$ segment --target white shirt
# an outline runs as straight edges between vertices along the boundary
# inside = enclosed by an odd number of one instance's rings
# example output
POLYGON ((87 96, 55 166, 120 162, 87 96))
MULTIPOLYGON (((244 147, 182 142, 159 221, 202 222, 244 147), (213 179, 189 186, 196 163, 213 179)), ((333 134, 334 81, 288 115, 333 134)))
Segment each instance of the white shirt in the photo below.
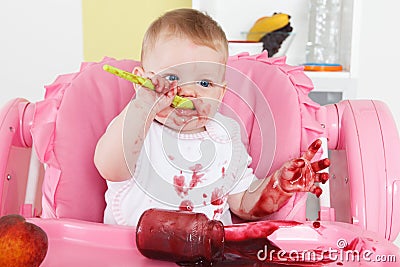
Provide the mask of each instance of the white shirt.
POLYGON ((142 213, 149 208, 176 209, 192 210, 194 212, 204 213, 209 219, 221 220, 225 225, 232 223, 227 202, 227 195, 246 191, 255 177, 252 170, 249 166, 251 159, 241 141, 240 128, 236 121, 217 113, 215 117, 207 123, 204 132, 192 134, 185 134, 179 133, 156 122, 151 124, 138 159, 133 177, 127 181, 119 182, 107 182, 108 188, 105 197, 107 205, 104 215, 104 222, 110 224, 116 224, 136 226, 142 213))

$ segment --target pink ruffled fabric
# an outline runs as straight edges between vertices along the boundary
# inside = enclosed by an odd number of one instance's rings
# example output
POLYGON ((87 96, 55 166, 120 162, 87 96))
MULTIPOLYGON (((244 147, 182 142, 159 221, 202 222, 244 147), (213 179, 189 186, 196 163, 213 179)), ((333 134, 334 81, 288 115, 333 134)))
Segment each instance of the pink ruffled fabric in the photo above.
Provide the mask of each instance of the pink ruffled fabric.
MULTIPOLYGON (((282 166, 284 162, 302 154, 315 139, 322 137, 324 133, 323 129, 314 117, 320 106, 309 98, 308 94, 313 88, 312 81, 305 74, 302 66, 287 66, 285 57, 275 58, 269 58, 266 52, 257 55, 251 56, 247 53, 239 54, 230 58, 228 65, 235 69, 232 74, 228 68, 227 75, 228 85, 234 93, 227 93, 224 100, 231 108, 235 107, 247 135, 243 139, 253 160, 251 167, 255 170, 255 174, 259 178, 266 177, 282 166), (274 129, 262 126, 262 120, 267 120, 270 125, 275 125, 275 134, 271 133, 274 129), (247 86, 250 84, 237 76, 243 75, 249 78, 255 85, 247 86), (235 85, 229 85, 230 79, 245 86, 234 89, 235 85), (266 112, 261 116, 256 116, 270 107, 272 120, 266 112), (248 108, 242 103, 244 98, 252 108, 248 108), (246 87, 251 88, 252 92, 244 92, 246 87), (242 99, 236 98, 237 94, 241 95, 242 99), (276 139, 274 144, 268 139, 276 139), (273 163, 269 163, 272 157, 273 163), (261 95, 256 92, 260 91, 261 95)), ((306 207, 307 193, 297 193, 277 212, 266 217, 265 219, 283 219, 304 221, 306 217, 306 207)), ((319 159, 320 154, 315 156, 315 160, 319 159)))
MULTIPOLYGON (((251 56, 247 53, 243 53, 230 57, 228 65, 235 61, 241 61, 245 60, 262 62, 269 65, 277 66, 279 69, 290 81, 297 94, 301 117, 301 152, 305 152, 310 144, 316 139, 322 137, 324 130, 316 119, 316 112, 320 109, 320 105, 312 100, 308 95, 314 88, 314 86, 311 80, 304 72, 304 66, 292 66, 286 64, 286 57, 269 58, 268 53, 264 51, 263 53, 251 56)), ((265 75, 264 75, 254 79, 255 83, 259 79, 266 79, 265 75)), ((280 85, 277 84, 275 89, 279 90, 280 85)))
POLYGON ((61 176, 61 166, 55 154, 54 149, 57 116, 64 92, 69 87, 70 83, 79 73, 73 73, 59 76, 52 85, 46 86, 45 99, 36 103, 35 106, 35 112, 31 132, 34 140, 33 145, 40 161, 46 164, 46 168, 43 186, 43 197, 42 204, 43 206, 42 217, 55 218, 57 217, 55 209, 55 195, 58 183, 61 176))
POLYGON ((101 68, 105 63, 130 71, 140 63, 129 60, 123 60, 119 61, 111 58, 104 58, 101 62, 93 63, 83 63, 78 73, 61 75, 51 84, 45 87, 46 91, 44 100, 37 102, 31 130, 34 146, 40 161, 46 164, 45 178, 43 184, 43 212, 42 217, 49 218, 75 218, 89 221, 102 222, 103 213, 105 206, 103 195, 106 189, 105 181, 99 174, 93 163, 94 149, 98 139, 105 130, 108 124, 123 108, 132 97, 134 93, 131 83, 106 72, 101 68))

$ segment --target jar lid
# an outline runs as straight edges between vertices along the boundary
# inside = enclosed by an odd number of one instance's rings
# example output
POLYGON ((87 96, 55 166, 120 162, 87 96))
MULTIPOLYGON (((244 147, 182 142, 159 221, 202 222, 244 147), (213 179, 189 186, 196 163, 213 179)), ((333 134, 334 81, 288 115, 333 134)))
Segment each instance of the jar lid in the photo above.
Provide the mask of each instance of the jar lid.
POLYGON ((337 64, 319 63, 305 63, 307 64, 303 64, 304 68, 304 71, 342 71, 343 69, 342 65, 341 64, 337 64))

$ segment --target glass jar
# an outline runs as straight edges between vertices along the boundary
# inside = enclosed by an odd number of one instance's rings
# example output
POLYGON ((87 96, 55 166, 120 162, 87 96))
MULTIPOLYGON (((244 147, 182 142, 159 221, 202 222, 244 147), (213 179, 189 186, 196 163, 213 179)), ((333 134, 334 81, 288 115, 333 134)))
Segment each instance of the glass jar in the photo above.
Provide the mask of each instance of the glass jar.
MULTIPOLYGON (((330 264, 335 261, 318 246, 312 252, 315 257, 304 257, 297 258, 283 250, 275 244, 274 239, 271 235, 281 228, 287 229, 293 227, 300 226, 304 224, 296 221, 260 221, 243 223, 224 226, 220 221, 210 220, 204 214, 187 211, 179 211, 156 209, 150 209, 143 213, 139 221, 136 231, 136 243, 139 251, 147 258, 174 262, 182 266, 213 266, 217 267, 230 266, 315 266, 330 264)), ((319 221, 308 224, 314 229, 322 227, 319 221)), ((301 251, 301 243, 296 251, 301 251)), ((299 227, 300 231, 305 228, 299 227)), ((303 254, 294 254, 298 256, 303 254)))
POLYGON ((340 39, 341 17, 341 0, 310 0, 309 17, 309 29, 308 40, 306 48, 306 64, 340 64, 339 54, 340 50, 340 39))
POLYGON ((176 262, 177 264, 191 266, 195 265, 200 266, 209 266, 211 263, 221 261, 224 247, 224 227, 221 221, 213 220, 209 220, 205 214, 186 211, 177 211, 157 209, 149 209, 143 213, 138 222, 136 233, 136 242, 138 250, 145 256, 149 258, 154 259, 176 262))

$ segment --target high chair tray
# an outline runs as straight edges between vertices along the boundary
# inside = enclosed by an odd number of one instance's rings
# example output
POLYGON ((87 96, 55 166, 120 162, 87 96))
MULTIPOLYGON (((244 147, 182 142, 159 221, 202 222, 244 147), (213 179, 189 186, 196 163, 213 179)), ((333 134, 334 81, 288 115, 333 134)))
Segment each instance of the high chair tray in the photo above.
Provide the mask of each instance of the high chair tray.
POLYGON ((86 266, 107 267, 160 266, 177 266, 173 263, 151 260, 144 257, 140 253, 136 248, 135 237, 135 228, 131 227, 119 226, 88 222, 70 219, 44 219, 32 218, 27 220, 41 227, 47 234, 49 241, 49 246, 47 255, 41 267, 52 267, 56 266, 61 267, 82 267, 86 266))
MULTIPOLYGON (((233 262, 215 265, 227 266, 231 265, 238 266, 399 266, 400 258, 400 252, 397 246, 373 233, 351 224, 336 222, 310 222, 300 223, 288 221, 272 221, 272 223, 282 225, 263 239, 278 248, 279 257, 274 256, 273 265, 269 260, 271 251, 258 251, 253 255, 258 255, 258 260, 251 263, 239 262, 233 262)), ((107 225, 99 223, 93 223, 70 219, 48 219, 30 218, 29 221, 39 226, 47 233, 49 240, 49 250, 41 267, 69 267, 92 266, 101 267, 116 266, 120 267, 143 266, 177 266, 173 263, 148 259, 141 255, 136 246, 134 227, 107 225)), ((253 238, 251 242, 260 242, 253 238)), ((230 235, 235 231, 231 228, 230 235)))

